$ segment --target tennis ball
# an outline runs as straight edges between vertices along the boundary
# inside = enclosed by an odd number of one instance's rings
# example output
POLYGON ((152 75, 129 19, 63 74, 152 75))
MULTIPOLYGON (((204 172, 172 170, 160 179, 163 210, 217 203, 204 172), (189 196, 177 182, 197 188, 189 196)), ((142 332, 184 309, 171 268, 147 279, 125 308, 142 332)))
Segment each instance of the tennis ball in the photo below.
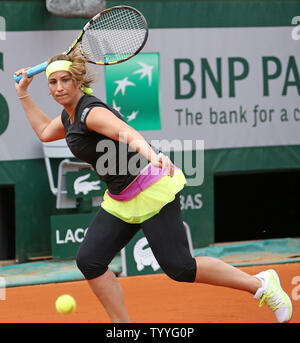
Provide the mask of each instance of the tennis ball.
POLYGON ((56 306, 56 310, 61 314, 70 314, 75 311, 76 307, 76 302, 74 298, 71 295, 65 294, 58 297, 55 304, 56 306))

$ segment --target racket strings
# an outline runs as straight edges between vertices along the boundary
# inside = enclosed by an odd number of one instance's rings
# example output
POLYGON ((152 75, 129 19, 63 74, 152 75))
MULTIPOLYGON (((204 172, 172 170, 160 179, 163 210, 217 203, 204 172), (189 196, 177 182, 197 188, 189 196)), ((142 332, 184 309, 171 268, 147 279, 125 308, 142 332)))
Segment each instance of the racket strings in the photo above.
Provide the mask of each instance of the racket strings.
POLYGON ((127 9, 119 9, 106 13, 91 23, 84 35, 81 43, 84 55, 87 55, 89 59, 95 62, 100 62, 109 63, 121 61, 135 54, 141 47, 145 39, 147 29, 144 21, 138 13, 127 9))

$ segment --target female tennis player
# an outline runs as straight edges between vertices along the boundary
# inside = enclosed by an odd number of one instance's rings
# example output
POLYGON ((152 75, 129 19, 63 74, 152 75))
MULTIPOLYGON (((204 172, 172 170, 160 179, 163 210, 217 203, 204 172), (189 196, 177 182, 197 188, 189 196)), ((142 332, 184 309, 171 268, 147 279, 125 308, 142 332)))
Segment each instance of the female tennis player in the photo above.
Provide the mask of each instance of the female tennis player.
POLYGON ((65 138, 70 149, 76 157, 91 164, 99 175, 99 178, 107 184, 107 190, 100 208, 95 216, 79 249, 76 260, 78 267, 85 277, 91 288, 102 304, 113 322, 130 322, 121 287, 116 276, 107 267, 115 256, 130 240, 141 227, 157 260, 162 269, 168 276, 176 281, 190 283, 195 282, 228 287, 248 292, 260 301, 260 307, 264 302, 273 310, 279 322, 289 322, 292 314, 292 305, 288 296, 281 287, 277 273, 273 270, 268 270, 255 275, 250 275, 218 259, 210 257, 191 257, 185 230, 181 216, 179 193, 185 183, 185 178, 181 170, 172 164, 169 158, 152 148, 140 134, 126 123, 118 112, 91 94, 90 85, 93 81, 87 71, 85 60, 75 52, 72 56, 58 55, 50 59, 46 72, 50 92, 55 101, 63 106, 62 114, 52 120, 36 105, 28 91, 28 87, 33 78, 27 78, 26 69, 19 69, 15 74, 23 76, 22 80, 15 84, 17 94, 29 121, 38 138, 44 142, 65 138), (127 163, 120 163, 119 155, 124 153, 124 146, 127 153, 127 163))

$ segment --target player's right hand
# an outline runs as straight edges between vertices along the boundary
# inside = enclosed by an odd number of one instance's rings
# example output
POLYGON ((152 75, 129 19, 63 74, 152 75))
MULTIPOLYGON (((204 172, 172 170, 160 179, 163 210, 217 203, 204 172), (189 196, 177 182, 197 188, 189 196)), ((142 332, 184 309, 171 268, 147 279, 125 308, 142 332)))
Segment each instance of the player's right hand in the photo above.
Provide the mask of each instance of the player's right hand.
POLYGON ((22 78, 19 82, 20 83, 15 82, 15 86, 18 96, 21 96, 25 94, 30 83, 32 82, 33 78, 34 77, 28 78, 27 75, 26 70, 30 68, 29 67, 27 68, 23 68, 16 71, 15 74, 15 75, 19 76, 18 75, 22 74, 23 77, 22 78))

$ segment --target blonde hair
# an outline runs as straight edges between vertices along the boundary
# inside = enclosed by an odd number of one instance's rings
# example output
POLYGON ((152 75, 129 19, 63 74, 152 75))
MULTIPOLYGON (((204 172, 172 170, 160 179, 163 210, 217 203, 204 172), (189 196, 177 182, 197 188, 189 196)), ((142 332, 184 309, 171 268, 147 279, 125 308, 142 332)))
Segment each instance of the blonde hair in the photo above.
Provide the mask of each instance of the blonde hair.
POLYGON ((95 75, 93 75, 87 65, 86 59, 79 53, 77 48, 75 48, 73 53, 71 55, 61 54, 56 55, 51 58, 48 62, 48 64, 49 64, 55 61, 64 60, 72 62, 72 64, 69 69, 70 74, 71 73, 73 81, 77 81, 82 82, 83 86, 88 88, 94 81, 95 83, 95 75))

